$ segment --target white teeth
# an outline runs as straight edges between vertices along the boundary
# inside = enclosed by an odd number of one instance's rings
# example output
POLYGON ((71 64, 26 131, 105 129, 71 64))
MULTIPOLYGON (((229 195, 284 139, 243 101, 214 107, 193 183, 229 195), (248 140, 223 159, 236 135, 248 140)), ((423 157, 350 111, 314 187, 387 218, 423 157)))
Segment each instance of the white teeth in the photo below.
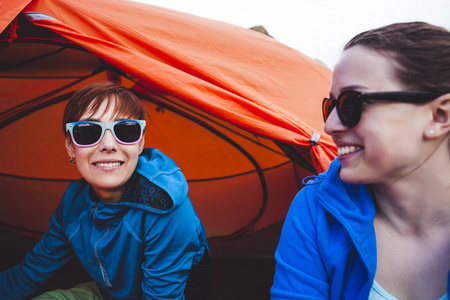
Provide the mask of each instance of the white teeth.
POLYGON ((121 163, 119 162, 113 162, 109 163, 96 163, 95 165, 99 167, 110 167, 108 168, 117 167, 121 165, 121 163))
POLYGON ((339 147, 338 150, 338 155, 344 155, 349 154, 358 150, 362 148, 358 146, 346 146, 344 147, 339 147))

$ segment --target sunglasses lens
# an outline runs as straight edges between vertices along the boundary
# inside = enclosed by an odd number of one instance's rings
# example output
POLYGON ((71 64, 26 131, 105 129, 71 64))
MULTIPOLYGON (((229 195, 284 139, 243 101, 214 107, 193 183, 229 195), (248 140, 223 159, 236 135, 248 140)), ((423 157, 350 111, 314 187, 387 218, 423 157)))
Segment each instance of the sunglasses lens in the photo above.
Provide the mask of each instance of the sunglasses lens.
POLYGON ((141 126, 138 122, 130 121, 125 121, 119 123, 114 126, 114 131, 116 136, 121 142, 126 143, 132 143, 136 142, 140 139, 141 135, 141 126))
POLYGON ((352 127, 356 125, 359 121, 361 117, 363 101, 356 94, 349 92, 341 94, 338 105, 338 114, 341 121, 345 126, 352 127))
POLYGON ((76 143, 80 145, 90 145, 96 143, 99 139, 101 135, 102 131, 102 129, 100 125, 89 123, 80 123, 82 124, 77 124, 73 129, 73 137, 76 143))
POLYGON ((335 102, 328 98, 323 99, 322 108, 323 117, 324 121, 326 121, 331 113, 335 106, 335 102))

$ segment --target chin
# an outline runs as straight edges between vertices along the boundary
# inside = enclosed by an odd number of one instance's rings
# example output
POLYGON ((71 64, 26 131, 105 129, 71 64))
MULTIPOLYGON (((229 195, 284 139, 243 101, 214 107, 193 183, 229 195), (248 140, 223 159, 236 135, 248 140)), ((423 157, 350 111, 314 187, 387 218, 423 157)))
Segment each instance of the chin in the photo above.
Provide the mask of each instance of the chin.
POLYGON ((370 182, 356 172, 352 171, 353 172, 346 172, 345 170, 341 170, 340 174, 339 175, 340 178, 343 182, 351 184, 369 184, 370 182))

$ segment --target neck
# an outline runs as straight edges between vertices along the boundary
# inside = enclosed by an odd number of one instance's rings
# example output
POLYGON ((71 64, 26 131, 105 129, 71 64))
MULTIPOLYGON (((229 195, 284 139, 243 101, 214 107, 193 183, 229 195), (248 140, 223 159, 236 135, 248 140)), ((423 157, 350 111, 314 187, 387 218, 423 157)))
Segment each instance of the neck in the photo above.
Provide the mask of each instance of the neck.
POLYGON ((434 168, 430 168, 429 172, 423 169, 393 183, 385 183, 375 184, 371 186, 372 191, 375 198, 377 211, 376 218, 390 226, 396 231, 401 234, 420 236, 426 236, 432 228, 443 227, 449 228, 450 224, 450 165, 441 162, 441 165, 434 168))
POLYGON ((110 203, 118 203, 120 200, 126 189, 126 187, 124 188, 119 190, 115 189, 112 191, 103 189, 93 188, 94 191, 100 201, 110 203))

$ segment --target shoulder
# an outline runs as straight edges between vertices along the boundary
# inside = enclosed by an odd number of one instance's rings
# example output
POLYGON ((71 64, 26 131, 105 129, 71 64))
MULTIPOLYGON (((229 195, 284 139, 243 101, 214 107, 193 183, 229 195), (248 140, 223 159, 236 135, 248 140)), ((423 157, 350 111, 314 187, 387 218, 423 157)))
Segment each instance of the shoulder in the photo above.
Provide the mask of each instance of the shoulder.
POLYGON ((82 179, 79 179, 70 183, 67 188, 64 194, 64 198, 68 198, 76 196, 81 193, 81 191, 85 189, 88 185, 87 181, 85 179, 81 178, 82 179))
POLYGON ((89 206, 88 199, 89 184, 86 180, 82 178, 69 184, 62 198, 62 200, 58 208, 59 212, 64 214, 66 217, 71 216, 77 216, 78 219, 85 209, 89 206))
POLYGON ((206 240, 203 226, 189 200, 188 199, 169 212, 163 214, 159 213, 154 213, 149 211, 132 209, 123 219, 131 231, 139 233, 144 243, 155 243, 160 245, 169 243, 173 246, 179 246, 188 243, 198 244, 205 243, 206 240))

